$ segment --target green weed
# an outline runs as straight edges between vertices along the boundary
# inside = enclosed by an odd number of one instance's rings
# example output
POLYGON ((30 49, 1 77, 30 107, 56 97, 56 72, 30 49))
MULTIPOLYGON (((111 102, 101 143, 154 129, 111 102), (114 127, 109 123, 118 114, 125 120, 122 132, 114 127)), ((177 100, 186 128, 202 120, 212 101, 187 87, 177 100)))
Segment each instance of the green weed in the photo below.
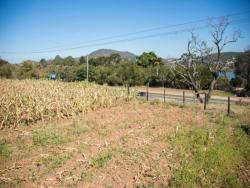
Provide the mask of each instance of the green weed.
POLYGON ((37 162, 45 166, 46 168, 46 172, 48 172, 56 168, 61 167, 64 163, 65 161, 69 159, 71 155, 68 153, 63 153, 61 154, 51 155, 47 157, 44 157, 40 158, 37 162))
POLYGON ((125 134, 127 135, 122 136, 120 139, 122 143, 123 144, 129 143, 127 142, 134 137, 132 136, 134 135, 129 134, 125 134))
POLYGON ((92 172, 86 171, 87 172, 82 172, 80 179, 82 181, 90 181, 94 175, 92 172))
POLYGON ((175 172, 171 183, 172 187, 244 187, 236 172, 237 165, 240 164, 245 157, 250 154, 249 149, 245 149, 250 147, 249 143, 249 139, 245 133, 240 130, 236 130, 234 134, 231 133, 229 128, 219 128, 215 131, 202 129, 193 129, 190 131, 184 131, 177 135, 172 141, 177 155, 181 161, 182 168, 175 172), (210 134, 212 134, 212 138, 208 138, 210 134))
POLYGON ((39 130, 33 131, 32 136, 33 141, 33 145, 38 146, 44 146, 52 144, 62 144, 67 142, 69 138, 67 138, 61 133, 60 133, 55 129, 41 129, 39 130))
POLYGON ((97 167, 98 168, 104 167, 108 162, 109 161, 113 158, 117 151, 112 149, 111 149, 107 151, 101 154, 100 154, 96 157, 92 159, 92 162, 93 166, 97 167))
POLYGON ((5 139, 0 139, 0 159, 8 159, 11 155, 12 153, 12 149, 10 143, 5 139))
POLYGON ((122 156, 125 161, 126 161, 131 165, 136 164, 140 161, 142 160, 142 154, 140 153, 135 149, 129 148, 131 149, 125 148, 124 147, 121 151, 122 156))
POLYGON ((71 123, 71 129, 72 131, 74 136, 79 136, 84 133, 88 131, 89 130, 88 127, 87 127, 83 125, 81 125, 77 123, 73 123, 72 125, 71 123))

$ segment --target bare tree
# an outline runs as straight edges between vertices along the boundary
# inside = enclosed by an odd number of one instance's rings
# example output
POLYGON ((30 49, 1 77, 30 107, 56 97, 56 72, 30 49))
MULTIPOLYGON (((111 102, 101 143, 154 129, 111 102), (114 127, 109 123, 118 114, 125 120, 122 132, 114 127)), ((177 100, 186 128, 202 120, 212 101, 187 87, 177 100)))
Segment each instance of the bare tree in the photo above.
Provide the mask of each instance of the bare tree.
POLYGON ((207 101, 209 101, 212 95, 215 86, 219 78, 219 73, 223 72, 226 67, 226 63, 222 59, 222 52, 225 46, 229 44, 229 43, 233 43, 237 41, 240 37, 240 31, 235 31, 230 40, 226 35, 225 37, 225 32, 229 25, 228 18, 223 17, 216 23, 214 23, 213 20, 210 20, 209 24, 212 29, 211 34, 213 41, 214 47, 209 47, 205 41, 200 41, 197 36, 192 33, 192 37, 188 42, 187 51, 188 53, 183 55, 181 59, 174 64, 173 69, 173 73, 181 76, 183 81, 188 84, 189 87, 194 90, 197 98, 200 102, 204 102, 203 101, 200 96, 200 92, 201 88, 198 80, 200 74, 197 68, 200 65, 207 65, 209 72, 212 76, 212 79, 209 85, 209 89, 207 95, 207 101))
POLYGON ((177 74, 181 77, 183 82, 187 84, 189 88, 193 90, 195 94, 197 99, 201 102, 203 102, 203 101, 200 95, 201 86, 198 80, 199 76, 198 66, 204 61, 204 56, 209 53, 209 49, 204 41, 199 41, 193 32, 191 38, 188 42, 187 49, 187 53, 183 54, 181 58, 182 59, 177 60, 173 66, 172 73, 176 75, 177 74))
POLYGON ((236 41, 240 38, 241 34, 239 30, 235 31, 231 39, 227 39, 229 38, 226 36, 225 37, 225 32, 229 25, 229 23, 228 18, 222 17, 219 21, 219 23, 217 24, 212 23, 212 21, 211 20, 210 24, 213 29, 213 31, 211 31, 212 39, 213 37, 213 42, 215 46, 216 54, 215 60, 209 56, 210 58, 208 62, 210 72, 211 72, 213 76, 213 80, 211 81, 208 93, 208 100, 211 98, 215 85, 217 82, 219 77, 219 73, 223 71, 224 71, 225 67, 226 67, 226 63, 222 61, 222 54, 221 54, 225 46, 231 43, 238 42, 236 41))

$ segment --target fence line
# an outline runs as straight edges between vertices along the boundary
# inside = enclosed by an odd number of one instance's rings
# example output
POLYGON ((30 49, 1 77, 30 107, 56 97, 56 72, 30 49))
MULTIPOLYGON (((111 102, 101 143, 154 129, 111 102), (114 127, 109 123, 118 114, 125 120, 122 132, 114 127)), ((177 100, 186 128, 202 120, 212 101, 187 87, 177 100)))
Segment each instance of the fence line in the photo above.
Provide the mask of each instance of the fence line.
MULTIPOLYGON (((150 95, 154 95, 155 96, 151 96, 152 99, 156 98, 157 99, 161 99, 163 98, 163 103, 165 104, 167 100, 168 97, 166 96, 170 96, 170 100, 169 98, 170 101, 172 96, 172 100, 178 101, 180 102, 182 98, 182 104, 185 106, 188 100, 189 102, 194 101, 189 99, 191 97, 187 97, 185 91, 182 92, 182 96, 180 95, 166 94, 166 89, 164 84, 164 86, 163 93, 150 93, 149 90, 149 85, 147 82, 146 89, 146 94, 145 92, 141 92, 140 95, 142 97, 146 95, 146 100, 149 101, 150 95)), ((230 97, 229 95, 226 101, 221 99, 222 102, 220 103, 224 103, 227 104, 227 115, 230 115, 231 111, 231 102, 230 97)), ((204 103, 203 101, 204 106, 203 107, 205 111, 207 108, 208 102, 208 98, 207 93, 203 93, 205 92, 201 93, 198 94, 204 94, 204 103)), ((219 101, 220 101, 220 99, 215 99, 219 101)), ((128 94, 129 92, 129 87, 128 89, 128 94)), ((196 101, 195 99, 194 103, 196 101)), ((214 98, 213 100, 215 100, 214 98)))

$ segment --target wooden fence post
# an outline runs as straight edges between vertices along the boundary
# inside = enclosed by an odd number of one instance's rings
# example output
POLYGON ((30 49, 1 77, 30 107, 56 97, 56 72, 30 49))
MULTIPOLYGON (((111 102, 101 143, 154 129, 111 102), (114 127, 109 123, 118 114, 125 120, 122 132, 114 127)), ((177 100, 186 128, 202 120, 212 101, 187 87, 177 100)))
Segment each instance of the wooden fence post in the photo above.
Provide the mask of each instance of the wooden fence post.
POLYGON ((229 117, 230 113, 230 96, 228 96, 228 105, 227 114, 229 117))
POLYGON ((146 91, 147 95, 146 96, 148 102, 148 89, 149 83, 147 83, 147 90, 146 91))
POLYGON ((185 105, 185 91, 183 91, 183 105, 185 105))
POLYGON ((166 101, 166 97, 165 94, 166 96, 165 87, 165 83, 164 86, 164 105, 166 101))
POLYGON ((204 110, 206 110, 207 98, 207 94, 205 92, 204 105, 204 110))

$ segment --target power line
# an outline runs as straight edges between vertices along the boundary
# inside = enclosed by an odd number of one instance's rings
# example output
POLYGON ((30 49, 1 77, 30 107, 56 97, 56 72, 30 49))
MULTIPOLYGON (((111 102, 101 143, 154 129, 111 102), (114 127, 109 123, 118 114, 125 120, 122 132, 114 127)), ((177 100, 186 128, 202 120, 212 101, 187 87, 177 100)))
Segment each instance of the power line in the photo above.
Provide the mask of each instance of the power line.
MULTIPOLYGON (((90 43, 89 42, 83 43, 83 44, 87 45, 83 45, 74 47, 70 47, 52 50, 34 51, 26 52, 0 52, 0 53, 5 54, 29 54, 46 53, 53 52, 66 51, 71 50, 84 48, 97 46, 109 44, 125 42, 143 39, 147 38, 151 38, 161 36, 175 34, 186 32, 188 32, 192 29, 189 28, 186 28, 186 29, 171 31, 172 32, 165 32, 148 35, 137 37, 116 40, 104 42, 102 43, 86 44, 86 43, 90 43)), ((106 39, 105 40, 109 38, 111 39, 114 38, 118 38, 118 36, 127 36, 138 33, 138 34, 141 33, 151 30, 156 30, 156 28, 151 28, 153 29, 144 30, 131 33, 123 34, 125 35, 119 35, 111 37, 106 37, 106 39)), ((175 27, 188 24, 200 22, 203 20, 204 21, 204 19, 202 19, 202 20, 189 22, 178 24, 173 25, 164 27, 165 28, 175 27)), ((231 24, 237 24, 237 22, 236 21, 239 21, 239 23, 249 22, 248 18, 247 20, 238 20, 234 21, 236 22, 231 22, 231 24)), ((198 30, 207 28, 210 26, 206 25, 204 26, 198 27, 193 30, 198 30)), ((239 13, 231 14, 228 16, 232 16, 244 14, 250 11, 247 11, 239 13)), ((92 40, 93 41, 101 41, 105 39, 103 38, 104 39, 100 39, 92 40)), ((211 19, 217 19, 222 17, 224 16, 219 16, 221 17, 215 17, 211 19)), ((158 30, 163 27, 157 27, 158 30)))
MULTIPOLYGON (((93 47, 103 45, 118 43, 133 41, 138 40, 149 38, 152 38, 162 36, 178 34, 182 33, 189 32, 192 30, 200 30, 205 29, 211 27, 207 25, 205 25, 192 29, 193 28, 188 28, 180 30, 177 30, 169 32, 165 32, 154 34, 143 36, 131 38, 117 40, 100 43, 98 43, 86 45, 76 47, 66 48, 56 50, 52 51, 52 52, 66 51, 70 50, 79 49, 90 47, 93 47)), ((240 22, 231 22, 232 25, 235 24, 245 23, 250 22, 250 20, 246 19, 244 20, 237 20, 240 22)), ((43 53, 51 52, 51 51, 44 51, 43 53)), ((33 52, 36 53, 40 53, 42 52, 33 52)))
MULTIPOLYGON (((205 19, 194 20, 196 21, 191 21, 183 23, 170 25, 158 27, 151 28, 143 30, 127 33, 112 36, 96 39, 90 40, 82 42, 72 44, 56 46, 48 48, 46 48, 35 50, 36 51, 41 51, 45 50, 56 49, 60 47, 69 47, 84 44, 101 41, 117 38, 129 36, 144 33, 159 30, 172 28, 175 27, 183 26, 185 25, 197 23, 206 21, 209 19, 205 18, 207 19, 203 18, 205 19)), ((209 18, 212 19, 219 19, 224 16, 225 17, 230 17, 247 14, 248 12, 249 14, 250 10, 246 11, 244 11, 230 14, 221 16, 213 17, 209 18)))
MULTIPOLYGON (((35 51, 28 53, 30 54, 34 54, 45 53, 54 52, 67 51, 77 49, 81 49, 85 48, 98 46, 110 44, 126 42, 138 40, 149 38, 152 38, 162 36, 173 35, 187 32, 199 30, 205 29, 210 27, 209 25, 206 25, 198 27, 191 29, 193 28, 188 28, 180 30, 177 30, 169 32, 165 32, 154 34, 143 36, 131 38, 116 40, 100 43, 96 43, 92 44, 79 46, 75 47, 64 48, 55 50, 41 51, 39 51, 35 52, 35 51)), ((246 19, 242 19, 244 20, 237 20, 237 22, 231 22, 232 25, 235 24, 245 23, 250 22, 250 20, 246 19)), ((18 52, 11 52, 13 53, 8 52, 8 54, 21 54, 18 52)))
MULTIPOLYGON (((79 49, 90 47, 93 47, 103 45, 118 43, 127 42, 132 41, 139 40, 147 38, 152 38, 162 36, 178 34, 182 33, 189 32, 192 30, 200 30, 204 29, 209 28, 209 25, 205 25, 203 26, 198 27, 191 29, 192 28, 188 28, 180 30, 174 30, 176 31, 158 33, 144 36, 137 37, 124 39, 110 41, 101 43, 97 43, 86 45, 79 46, 75 47, 65 48, 55 50, 41 51, 35 51, 29 53, 31 54, 43 53, 54 52, 66 51, 70 50, 79 49)), ((241 19, 243 20, 238 20, 234 22, 231 22, 232 25, 235 24, 245 23, 250 22, 250 20, 246 19, 241 19)), ((8 52, 8 54, 21 54, 18 52, 8 52)))

